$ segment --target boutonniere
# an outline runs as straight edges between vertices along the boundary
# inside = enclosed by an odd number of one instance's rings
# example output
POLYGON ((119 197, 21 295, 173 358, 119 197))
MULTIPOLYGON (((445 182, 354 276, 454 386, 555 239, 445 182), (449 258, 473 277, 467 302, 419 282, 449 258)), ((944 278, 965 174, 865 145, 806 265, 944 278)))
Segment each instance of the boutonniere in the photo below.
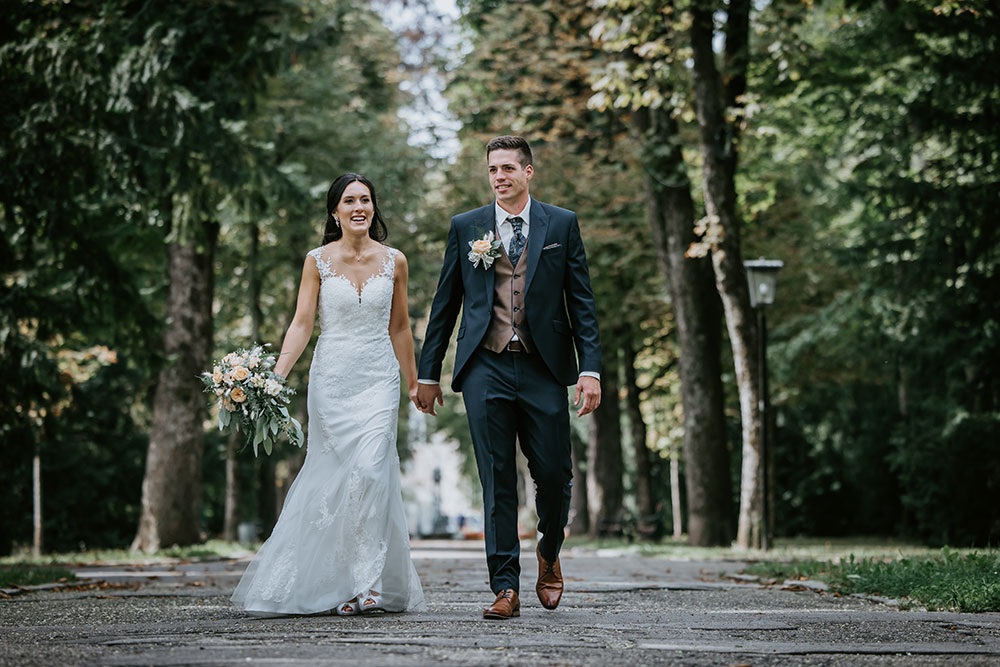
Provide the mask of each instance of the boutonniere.
POLYGON ((491 266, 493 262, 500 254, 501 241, 495 238, 493 231, 489 231, 480 239, 469 242, 470 250, 468 254, 468 260, 472 262, 474 267, 478 267, 482 261, 484 270, 488 270, 491 266))

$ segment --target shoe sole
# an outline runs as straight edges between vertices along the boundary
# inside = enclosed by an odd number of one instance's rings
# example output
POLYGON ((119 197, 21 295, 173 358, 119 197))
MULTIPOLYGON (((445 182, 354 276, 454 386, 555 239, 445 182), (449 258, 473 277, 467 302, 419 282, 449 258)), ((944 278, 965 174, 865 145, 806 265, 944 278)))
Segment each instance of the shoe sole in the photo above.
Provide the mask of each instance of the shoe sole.
POLYGON ((510 616, 508 616, 496 613, 484 612, 483 617, 484 619, 497 620, 505 620, 512 617, 520 617, 520 611, 518 610, 513 612, 510 616))

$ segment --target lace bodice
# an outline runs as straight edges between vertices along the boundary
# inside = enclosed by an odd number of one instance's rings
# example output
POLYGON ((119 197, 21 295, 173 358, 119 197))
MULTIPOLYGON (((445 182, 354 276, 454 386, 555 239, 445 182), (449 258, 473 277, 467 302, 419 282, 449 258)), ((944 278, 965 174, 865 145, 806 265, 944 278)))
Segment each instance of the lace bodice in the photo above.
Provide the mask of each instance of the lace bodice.
POLYGON ((395 262, 398 250, 386 246, 380 269, 359 286, 354 284, 347 276, 335 270, 331 262, 326 259, 323 247, 318 247, 307 253, 315 259, 321 280, 318 308, 318 317, 321 330, 324 334, 338 329, 356 336, 364 334, 387 333, 392 299, 395 262))
POLYGON ((321 333, 317 343, 310 372, 310 382, 318 381, 320 389, 332 397, 355 396, 376 385, 387 381, 399 383, 399 369, 388 332, 394 286, 394 272, 397 250, 387 247, 379 269, 359 286, 334 268, 324 255, 324 250, 321 246, 308 253, 315 259, 321 280, 318 302, 318 317, 321 333))

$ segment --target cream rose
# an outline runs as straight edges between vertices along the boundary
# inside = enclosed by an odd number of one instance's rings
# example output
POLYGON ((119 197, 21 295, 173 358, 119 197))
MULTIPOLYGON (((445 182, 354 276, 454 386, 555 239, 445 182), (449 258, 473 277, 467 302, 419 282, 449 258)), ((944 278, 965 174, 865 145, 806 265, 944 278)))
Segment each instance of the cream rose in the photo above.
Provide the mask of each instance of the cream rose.
POLYGON ((264 389, 265 393, 271 396, 277 396, 280 392, 282 387, 281 383, 273 379, 269 379, 265 382, 264 389))
POLYGON ((467 256, 468 260, 477 268, 481 262, 485 270, 489 268, 500 253, 496 246, 499 246, 499 242, 497 242, 492 231, 487 233, 481 238, 473 241, 469 241, 470 250, 467 256))
POLYGON ((239 366, 232 371, 232 375, 235 380, 241 382, 245 380, 250 376, 250 372, 247 368, 243 366, 239 366))
POLYGON ((224 378, 222 370, 218 366, 213 369, 212 379, 215 384, 221 384, 224 378))

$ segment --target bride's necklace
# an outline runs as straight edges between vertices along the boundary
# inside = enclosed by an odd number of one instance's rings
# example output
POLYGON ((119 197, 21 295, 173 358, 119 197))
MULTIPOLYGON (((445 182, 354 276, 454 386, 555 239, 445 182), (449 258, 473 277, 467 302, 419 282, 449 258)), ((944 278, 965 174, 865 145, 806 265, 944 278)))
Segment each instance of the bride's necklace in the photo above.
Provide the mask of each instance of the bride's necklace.
POLYGON ((355 252, 352 250, 348 250, 349 254, 354 258, 357 263, 361 263, 368 253, 366 247, 359 252, 355 252))

